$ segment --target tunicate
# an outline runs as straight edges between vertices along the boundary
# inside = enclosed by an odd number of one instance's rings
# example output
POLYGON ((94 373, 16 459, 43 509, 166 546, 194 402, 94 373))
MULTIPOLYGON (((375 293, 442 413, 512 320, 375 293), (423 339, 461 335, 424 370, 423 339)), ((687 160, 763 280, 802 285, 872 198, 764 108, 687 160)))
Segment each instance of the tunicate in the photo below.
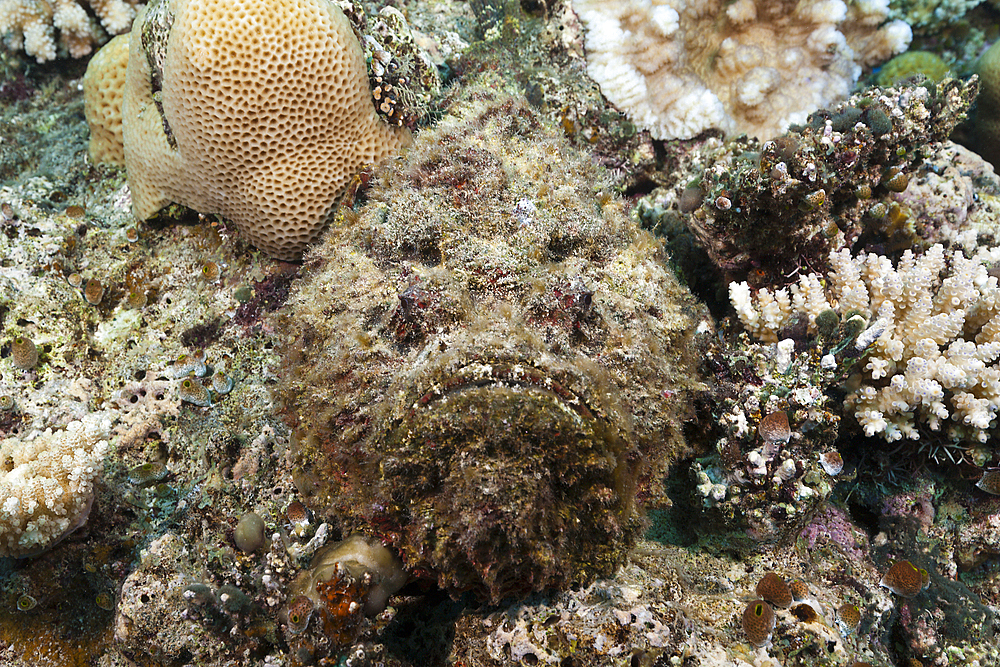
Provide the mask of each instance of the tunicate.
POLYGON ((254 512, 248 512, 241 517, 234 532, 234 541, 237 547, 241 549, 244 553, 250 554, 258 550, 264 543, 265 536, 264 533, 265 525, 261 517, 254 512))

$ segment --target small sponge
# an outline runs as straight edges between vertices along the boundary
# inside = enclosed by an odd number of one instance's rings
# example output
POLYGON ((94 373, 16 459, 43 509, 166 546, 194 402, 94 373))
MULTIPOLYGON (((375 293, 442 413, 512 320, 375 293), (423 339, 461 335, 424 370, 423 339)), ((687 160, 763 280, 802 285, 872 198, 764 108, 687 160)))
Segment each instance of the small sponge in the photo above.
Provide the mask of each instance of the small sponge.
POLYGON ((122 101, 129 51, 129 33, 115 37, 97 52, 90 62, 83 80, 83 87, 85 103, 85 114, 90 130, 89 154, 94 163, 108 163, 120 166, 125 166, 122 131, 122 101))
POLYGON ((229 219, 255 245, 276 259, 296 260, 329 220, 353 175, 364 166, 378 161, 412 140, 406 128, 391 127, 379 118, 372 102, 363 50, 342 10, 329 0, 153 0, 133 26, 123 110, 125 159, 135 215, 144 220, 172 201, 229 219))

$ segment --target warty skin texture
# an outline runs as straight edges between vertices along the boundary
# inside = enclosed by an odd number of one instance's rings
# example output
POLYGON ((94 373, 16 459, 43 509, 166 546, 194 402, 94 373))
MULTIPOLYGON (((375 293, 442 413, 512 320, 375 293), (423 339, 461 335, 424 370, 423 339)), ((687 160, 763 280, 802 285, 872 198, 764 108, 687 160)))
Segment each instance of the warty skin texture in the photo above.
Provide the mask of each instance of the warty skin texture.
POLYGON ((600 171, 525 104, 485 86, 454 106, 436 129, 424 132, 402 163, 378 172, 364 208, 339 219, 306 262, 306 275, 278 324, 289 334, 276 397, 293 429, 300 492, 317 512, 337 517, 343 529, 377 535, 399 552, 407 568, 457 595, 468 589, 491 599, 586 582, 615 571, 642 524, 635 498, 662 495, 662 471, 687 449, 679 428, 689 404, 676 395, 701 388, 692 368, 691 336, 700 316, 689 296, 666 269, 660 245, 630 222, 600 171))

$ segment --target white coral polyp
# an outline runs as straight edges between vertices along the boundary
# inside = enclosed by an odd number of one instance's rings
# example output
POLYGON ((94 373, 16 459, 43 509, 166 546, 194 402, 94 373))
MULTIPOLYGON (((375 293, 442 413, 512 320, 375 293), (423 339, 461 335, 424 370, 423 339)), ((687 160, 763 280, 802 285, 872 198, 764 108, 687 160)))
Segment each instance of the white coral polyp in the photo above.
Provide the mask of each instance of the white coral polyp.
POLYGON ((952 439, 986 442, 1000 412, 1000 368, 996 366, 1000 350, 1000 290, 997 279, 985 270, 997 260, 999 248, 983 248, 970 258, 958 251, 947 253, 937 244, 918 257, 908 250, 895 267, 886 257, 864 253, 854 257, 846 250, 831 253, 827 288, 816 273, 801 277, 790 289, 794 297, 787 299, 788 289, 751 291, 746 283, 730 284, 730 297, 737 314, 749 332, 762 341, 773 342, 781 329, 796 316, 807 315, 810 333, 816 334, 815 317, 829 307, 843 315, 855 309, 877 318, 857 339, 855 347, 867 355, 855 368, 849 383, 859 387, 845 398, 866 434, 891 440, 919 437, 918 421, 931 430, 949 429, 952 439))
POLYGON ((30 439, 11 438, 0 442, 0 497, 5 498, 0 508, 0 556, 25 557, 46 550, 84 523, 88 517, 94 496, 94 481, 101 471, 108 444, 105 438, 110 428, 110 421, 101 413, 93 413, 82 420, 70 423, 64 431, 54 432, 50 429, 30 439))
POLYGON ((135 15, 135 7, 141 0, 0 0, 0 35, 5 35, 9 48, 22 49, 41 63, 55 59, 61 48, 72 57, 80 57, 89 54, 95 46, 107 41, 107 33, 119 34, 128 30, 135 15))

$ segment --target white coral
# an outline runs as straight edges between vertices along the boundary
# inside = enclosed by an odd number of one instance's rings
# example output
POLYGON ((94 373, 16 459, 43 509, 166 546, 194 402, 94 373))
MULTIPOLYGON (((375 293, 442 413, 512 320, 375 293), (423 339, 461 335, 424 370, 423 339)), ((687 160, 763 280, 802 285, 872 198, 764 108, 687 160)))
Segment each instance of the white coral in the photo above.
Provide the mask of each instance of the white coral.
POLYGON ((0 35, 4 36, 8 47, 17 50, 22 49, 39 62, 56 59, 60 46, 73 57, 81 57, 90 53, 95 45, 102 43, 107 40, 107 34, 120 34, 130 29, 139 0, 0 0, 0 35))
POLYGON ((739 0, 733 3, 716 0, 573 0, 573 6, 586 28, 588 72, 601 87, 603 94, 638 125, 659 139, 690 138, 708 129, 718 128, 729 134, 746 133, 765 140, 785 130, 790 123, 803 123, 809 113, 847 96, 864 66, 876 64, 907 48, 912 32, 903 21, 885 22, 889 3, 876 0, 782 0, 739 0))
POLYGON ((830 254, 832 270, 822 299, 816 292, 821 277, 815 274, 804 276, 787 290, 752 292, 746 283, 731 283, 730 297, 739 318, 751 333, 763 341, 777 342, 779 331, 790 323, 796 315, 807 315, 811 334, 816 332, 815 316, 830 307, 842 315, 852 310, 861 311, 872 323, 854 342, 855 351, 867 355, 857 366, 847 384, 859 387, 845 398, 867 435, 881 434, 885 439, 919 438, 918 422, 935 431, 948 425, 952 438, 985 442, 1000 410, 1000 300, 997 277, 989 275, 988 268, 1000 260, 1000 248, 980 249, 971 258, 958 251, 948 253, 937 244, 919 256, 907 250, 895 266, 884 256, 866 253, 853 257, 847 249, 830 254))
POLYGON ((108 444, 105 439, 111 426, 110 421, 104 413, 94 413, 71 423, 62 431, 54 432, 50 429, 31 438, 10 438, 0 442, 0 522, 0 556, 24 557, 47 549, 84 523, 89 513, 94 495, 94 481, 101 471, 108 444))

